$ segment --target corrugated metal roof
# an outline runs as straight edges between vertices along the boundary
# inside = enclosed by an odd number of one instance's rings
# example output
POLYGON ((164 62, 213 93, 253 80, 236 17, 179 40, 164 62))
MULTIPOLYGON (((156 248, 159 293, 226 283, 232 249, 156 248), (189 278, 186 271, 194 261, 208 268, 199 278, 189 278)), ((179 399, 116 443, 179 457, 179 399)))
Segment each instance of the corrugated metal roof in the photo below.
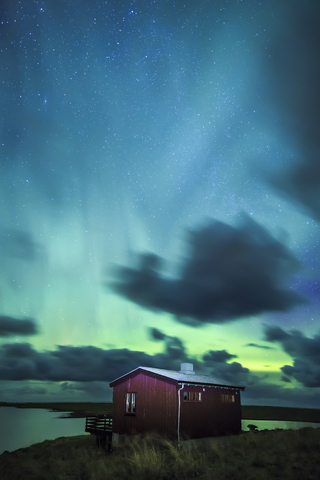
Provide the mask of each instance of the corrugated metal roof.
POLYGON ((226 387, 231 387, 238 388, 244 390, 244 387, 234 385, 224 380, 219 379, 208 375, 204 375, 192 374, 186 374, 181 372, 155 368, 141 366, 137 368, 118 378, 111 382, 110 385, 119 379, 123 378, 139 369, 144 370, 148 372, 168 378, 172 379, 180 383, 192 384, 203 385, 210 385, 226 387))

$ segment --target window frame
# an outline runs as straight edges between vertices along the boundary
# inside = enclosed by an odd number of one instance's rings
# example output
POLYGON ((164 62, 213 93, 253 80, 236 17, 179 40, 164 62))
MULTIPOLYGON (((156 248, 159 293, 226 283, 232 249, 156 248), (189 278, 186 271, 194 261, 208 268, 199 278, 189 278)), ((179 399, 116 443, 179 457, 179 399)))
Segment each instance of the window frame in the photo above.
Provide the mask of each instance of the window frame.
POLYGON ((235 398, 235 394, 227 394, 223 393, 222 395, 221 393, 221 403, 230 404, 234 404, 236 403, 235 398))
POLYGON ((194 391, 183 391, 183 402, 195 403, 199 403, 202 402, 202 392, 194 391), (185 398, 186 395, 189 398, 185 398))
POLYGON ((136 405, 137 393, 135 392, 126 392, 125 397, 125 414, 128 415, 136 415, 136 405))

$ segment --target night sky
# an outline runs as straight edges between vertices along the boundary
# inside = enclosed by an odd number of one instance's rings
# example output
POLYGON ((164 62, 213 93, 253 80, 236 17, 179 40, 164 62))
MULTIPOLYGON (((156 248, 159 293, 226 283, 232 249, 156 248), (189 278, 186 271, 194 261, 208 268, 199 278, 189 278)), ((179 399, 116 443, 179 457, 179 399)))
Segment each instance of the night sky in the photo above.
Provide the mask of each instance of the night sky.
POLYGON ((320 379, 319 287, 320 267, 319 223, 320 219, 320 15, 317 0, 198 0, 107 0, 3 0, 0 13, 0 401, 111 401, 109 382, 140 365, 179 370, 181 362, 193 362, 195 370, 247 388, 241 400, 249 404, 319 407, 320 379))

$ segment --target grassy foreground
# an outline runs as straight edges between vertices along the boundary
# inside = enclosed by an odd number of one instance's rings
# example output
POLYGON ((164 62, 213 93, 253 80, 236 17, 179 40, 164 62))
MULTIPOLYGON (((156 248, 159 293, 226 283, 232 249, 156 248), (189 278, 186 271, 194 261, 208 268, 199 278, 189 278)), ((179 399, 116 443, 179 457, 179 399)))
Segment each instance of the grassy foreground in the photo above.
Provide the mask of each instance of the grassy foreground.
POLYGON ((89 436, 67 437, 41 443, 9 453, 5 453, 0 456, 1 480, 119 480, 184 480, 198 478, 205 480, 257 480, 267 480, 277 478, 284 480, 320 480, 320 429, 305 428, 300 430, 289 430, 242 434, 237 436, 220 439, 211 439, 198 443, 184 442, 180 448, 170 442, 158 437, 132 437, 122 446, 109 453, 97 448, 93 437, 89 436))

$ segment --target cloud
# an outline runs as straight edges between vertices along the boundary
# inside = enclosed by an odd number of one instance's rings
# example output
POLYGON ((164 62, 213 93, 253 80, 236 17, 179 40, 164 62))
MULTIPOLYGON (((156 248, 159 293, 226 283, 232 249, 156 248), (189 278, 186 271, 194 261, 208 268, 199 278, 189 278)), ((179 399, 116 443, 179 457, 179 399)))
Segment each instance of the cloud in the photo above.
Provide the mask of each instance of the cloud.
POLYGON ((163 335, 163 352, 152 355, 143 352, 124 349, 115 349, 105 350, 100 348, 88 346, 79 347, 65 346, 58 346, 57 350, 51 351, 38 352, 29 343, 13 343, 0 346, 0 380, 33 380, 63 382, 61 387, 63 391, 86 389, 83 384, 89 382, 109 382, 140 366, 146 366, 179 371, 183 362, 193 363, 196 372, 213 376, 240 386, 254 383, 260 380, 251 374, 249 370, 237 362, 227 363, 236 356, 224 350, 215 351, 211 350, 204 354, 200 360, 189 356, 182 340, 177 337, 167 335, 158 330, 157 336, 163 335), (82 388, 79 383, 74 384, 69 382, 82 382, 82 388))
POLYGON ((265 340, 271 342, 277 341, 281 341, 285 339, 289 336, 284 330, 277 326, 273 326, 265 325, 264 328, 265 340))
POLYGON ((4 357, 9 358, 27 358, 34 357, 36 353, 37 353, 29 343, 11 343, 9 344, 5 344, 0 347, 3 351, 4 357))
POLYGON ((150 328, 150 335, 153 340, 158 341, 164 340, 166 337, 166 335, 162 332, 159 330, 155 328, 150 328))
POLYGON ((267 405, 291 407, 319 408, 319 389, 309 389, 294 387, 296 388, 287 388, 286 386, 271 384, 264 382, 253 384, 243 392, 241 392, 241 400, 243 405, 267 405))
POLYGON ((166 336, 166 344, 165 342, 166 349, 166 353, 170 359, 175 360, 183 361, 186 357, 186 351, 183 342, 177 337, 170 337, 166 336))
POLYGON ((291 379, 288 377, 284 375, 281 377, 281 379, 282 381, 287 383, 291 383, 291 379))
POLYGON ((47 394, 47 390, 45 388, 41 387, 33 387, 26 385, 24 385, 24 386, 16 388, 7 389, 6 392, 8 394, 14 395, 17 397, 21 397, 33 395, 39 396, 37 395, 43 395, 47 394))
POLYGON ((39 380, 62 381, 109 381, 131 370, 137 366, 150 361, 149 356, 143 352, 130 351, 126 349, 117 349, 105 350, 95 347, 84 347, 58 346, 57 350, 40 352, 36 351, 30 344, 24 343, 14 343, 0 346, 0 379, 5 380, 39 380))
MULTIPOLYGON (((85 390, 84 383, 78 382, 74 382, 72 383, 65 381, 60 386, 63 391, 72 391, 70 392, 79 391, 83 391, 85 390)), ((91 385, 91 382, 90 383, 91 385)))
POLYGON ((61 390, 66 393, 73 397, 78 394, 81 394, 81 398, 91 398, 92 401, 99 399, 105 401, 110 395, 111 390, 108 383, 104 381, 93 381, 91 382, 63 382, 60 386, 61 390))
POLYGON ((77 347, 67 346, 58 346, 56 350, 50 351, 38 352, 28 343, 11 343, 0 346, 0 380, 38 380, 83 382, 102 381, 109 382, 141 365, 169 369, 180 370, 180 362, 188 360, 183 343, 179 338, 166 336, 164 348, 164 352, 154 355, 149 355, 143 352, 124 349, 115 349, 105 350, 90 346, 77 347))
POLYGON ((0 315, 0 337, 15 336, 24 336, 37 334, 37 325, 33 319, 26 319, 22 320, 8 316, 0 315))
POLYGON ((295 379, 306 387, 320 387, 320 369, 318 365, 315 365, 310 362, 297 359, 295 359, 293 366, 285 365, 281 369, 287 378, 293 377, 295 379))
POLYGON ((284 351, 292 357, 310 361, 315 364, 320 366, 320 335, 316 335, 312 338, 306 337, 300 330, 292 330, 289 334, 279 327, 266 325, 264 328, 265 339, 270 342, 279 342, 282 346, 284 351))
POLYGON ((320 45, 320 13, 317 2, 302 2, 296 13, 286 24, 286 28, 281 28, 279 35, 275 37, 274 44, 269 56, 268 73, 268 79, 270 86, 270 100, 269 104, 274 105, 274 109, 280 114, 277 121, 284 130, 295 150, 296 160, 294 167, 284 172, 278 172, 272 177, 271 182, 278 192, 302 207, 305 213, 320 222, 320 164, 319 160, 320 148, 320 139, 319 135, 320 125, 320 69, 318 60, 320 45))
POLYGON ((231 383, 235 385, 244 386, 260 381, 258 377, 251 374, 250 370, 237 362, 227 363, 232 359, 237 357, 237 355, 231 354, 225 350, 210 350, 202 355, 201 359, 197 359, 188 357, 182 341, 177 337, 169 336, 157 329, 150 329, 151 334, 156 337, 157 340, 161 340, 164 342, 165 350, 165 354, 169 356, 171 360, 179 360, 175 368, 171 367, 162 367, 165 368, 180 370, 180 362, 186 361, 194 364, 194 370, 198 373, 210 375, 214 377, 231 383))
POLYGON ((299 269, 299 263, 287 247, 270 235, 266 229, 244 214, 237 228, 216 220, 208 220, 204 226, 188 233, 188 255, 181 264, 179 275, 175 278, 164 277, 159 270, 163 262, 160 257, 152 254, 140 254, 140 263, 137 268, 116 266, 114 271, 115 279, 107 285, 118 294, 148 309, 155 311, 163 311, 173 314, 178 322, 196 326, 206 323, 224 323, 244 317, 271 311, 284 311, 304 302, 302 298, 286 286, 287 279, 299 269))
MULTIPOLYGON (((149 355, 143 352, 124 349, 116 349, 104 350, 100 348, 87 346, 81 347, 61 346, 53 351, 38 352, 29 343, 21 343, 7 344, 0 346, 0 379, 2 385, 14 385, 13 381, 19 381, 21 395, 44 394, 52 390, 51 396, 56 396, 55 385, 59 387, 60 393, 66 402, 71 397, 93 399, 109 399, 111 394, 108 383, 141 365, 174 370, 180 370, 180 362, 189 362, 194 364, 194 369, 198 373, 211 375, 236 385, 248 387, 241 395, 245 404, 253 404, 257 403, 269 405, 303 405, 311 407, 318 405, 319 393, 318 389, 314 389, 309 393, 299 388, 289 389, 278 385, 268 384, 238 362, 232 361, 237 356, 225 350, 211 350, 205 353, 198 359, 188 356, 182 340, 177 337, 170 336, 158 330, 157 336, 163 335, 163 352, 153 355, 149 355), (22 385, 29 380, 44 381, 47 389, 42 388, 40 383, 35 389, 27 389, 28 384, 22 385), (64 382, 59 385, 54 382, 64 382)), ((16 389, 11 387, 9 394, 16 394, 16 389)), ((288 375, 287 381, 291 379, 288 375)))
POLYGON ((278 342, 284 351, 293 358, 293 366, 287 365, 283 366, 281 369, 284 374, 286 379, 294 378, 295 379, 306 387, 320 387, 320 335, 316 335, 311 338, 307 337, 301 332, 297 330, 293 330, 289 334, 279 327, 265 325, 265 340, 272 342, 278 342))
POLYGON ((211 350, 209 353, 203 356, 204 361, 207 361, 217 363, 225 363, 229 360, 233 358, 237 358, 237 355, 229 354, 226 350, 214 351, 211 350))
POLYGON ((260 378, 252 374, 248 368, 244 367, 238 362, 227 363, 230 359, 238 357, 236 355, 230 354, 224 350, 220 351, 212 351, 212 350, 203 355, 201 365, 205 372, 206 373, 213 376, 227 381, 236 386, 247 386, 256 383, 260 383, 260 378))
POLYGON ((244 346, 247 346, 252 347, 260 349, 274 350, 274 348, 272 347, 261 345, 254 343, 249 343, 244 346))
POLYGON ((173 359, 178 360, 183 360, 186 356, 186 350, 184 345, 182 341, 177 337, 167 335, 155 328, 150 328, 149 333, 152 340, 157 341, 163 341, 165 345, 165 351, 169 358, 173 360, 173 359))

